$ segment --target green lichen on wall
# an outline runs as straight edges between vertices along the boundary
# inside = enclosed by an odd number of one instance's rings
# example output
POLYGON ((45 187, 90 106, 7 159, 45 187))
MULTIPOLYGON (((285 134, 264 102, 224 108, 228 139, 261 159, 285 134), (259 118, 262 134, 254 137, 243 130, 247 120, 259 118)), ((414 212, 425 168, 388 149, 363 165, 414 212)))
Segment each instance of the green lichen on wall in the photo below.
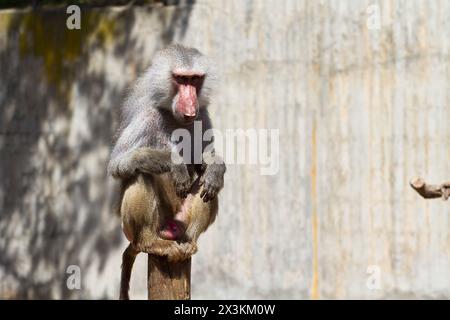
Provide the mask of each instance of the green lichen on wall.
POLYGON ((42 0, 38 1, 28 0, 0 0, 0 8, 13 8, 31 6, 31 5, 38 6, 66 6, 74 4, 77 5, 102 6, 110 6, 127 5, 131 3, 134 5, 153 4, 151 3, 159 2, 159 0, 42 0))
POLYGON ((66 19, 70 16, 63 11, 31 11, 9 14, 14 16, 6 26, 13 32, 18 32, 18 39, 19 51, 21 59, 34 58, 42 60, 45 79, 49 85, 54 87, 61 98, 68 102, 73 81, 77 73, 87 69, 88 63, 88 54, 93 48, 102 50, 112 43, 118 30, 116 21, 117 17, 111 14, 102 12, 98 10, 85 11, 81 12, 81 29, 70 30, 66 26, 66 19))
POLYGON ((4 12, 0 12, 0 33, 2 33, 6 32, 6 29, 7 31, 10 24, 11 18, 11 14, 7 12, 3 11, 4 12))

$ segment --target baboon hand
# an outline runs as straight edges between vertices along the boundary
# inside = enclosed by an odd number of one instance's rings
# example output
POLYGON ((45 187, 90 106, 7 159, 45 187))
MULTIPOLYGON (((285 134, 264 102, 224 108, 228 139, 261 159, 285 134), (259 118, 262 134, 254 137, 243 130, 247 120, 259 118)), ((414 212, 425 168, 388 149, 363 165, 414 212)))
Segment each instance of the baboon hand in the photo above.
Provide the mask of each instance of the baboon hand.
POLYGON ((175 191, 178 197, 183 199, 186 198, 191 188, 192 182, 187 169, 186 165, 183 163, 179 164, 173 164, 172 167, 170 175, 171 175, 174 185, 175 191))
POLYGON ((153 149, 145 147, 136 150, 133 156, 133 160, 136 170, 144 173, 153 174, 160 174, 168 172, 171 170, 171 159, 169 151, 153 149))
POLYGON ((207 202, 216 197, 220 191, 223 187, 224 183, 224 174, 226 169, 224 164, 212 164, 208 165, 200 180, 200 184, 203 185, 203 189, 200 195, 204 202, 207 202))

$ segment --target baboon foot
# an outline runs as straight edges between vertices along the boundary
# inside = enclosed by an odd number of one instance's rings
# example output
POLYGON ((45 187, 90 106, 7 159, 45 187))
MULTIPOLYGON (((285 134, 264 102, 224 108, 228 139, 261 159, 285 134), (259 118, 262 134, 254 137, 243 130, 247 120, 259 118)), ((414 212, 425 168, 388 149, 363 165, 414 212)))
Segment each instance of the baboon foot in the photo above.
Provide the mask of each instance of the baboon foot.
POLYGON ((154 241, 150 244, 144 245, 137 245, 136 248, 141 252, 152 254, 160 256, 166 256, 169 262, 177 262, 182 261, 188 259, 197 252, 197 244, 190 242, 177 243, 176 241, 159 239, 154 241))
POLYGON ((176 262, 186 260, 190 258, 191 256, 197 252, 197 245, 194 243, 189 242, 179 243, 179 250, 178 254, 173 255, 169 257, 168 256, 168 260, 172 262, 176 262))

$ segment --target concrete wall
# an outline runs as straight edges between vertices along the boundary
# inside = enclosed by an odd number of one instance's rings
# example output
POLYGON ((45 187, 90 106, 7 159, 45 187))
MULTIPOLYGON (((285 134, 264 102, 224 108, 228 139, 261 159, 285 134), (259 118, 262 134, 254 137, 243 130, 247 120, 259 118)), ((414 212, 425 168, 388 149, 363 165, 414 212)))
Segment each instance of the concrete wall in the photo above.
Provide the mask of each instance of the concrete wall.
MULTIPOLYGON (((173 41, 191 45, 216 58, 222 71, 222 83, 210 109, 217 128, 267 128, 280 129, 280 170, 275 176, 262 176, 256 165, 229 165, 218 220, 199 241, 199 252, 193 260, 192 298, 303 298, 450 298, 450 203, 441 201, 424 201, 408 187, 408 180, 419 173, 433 183, 450 179, 450 1, 239 1, 198 1, 192 5, 82 10, 82 31, 65 29, 65 10, 30 11, 0 11, 0 298, 117 298, 121 255, 126 243, 113 209, 118 190, 105 171, 112 136, 118 125, 118 109, 125 90, 146 66, 155 50, 173 41), (70 264, 81 267, 81 290, 68 290, 66 269, 70 264), (369 284, 379 275, 378 290, 369 284)), ((131 296, 145 299, 146 258, 140 255, 133 276, 131 296)))

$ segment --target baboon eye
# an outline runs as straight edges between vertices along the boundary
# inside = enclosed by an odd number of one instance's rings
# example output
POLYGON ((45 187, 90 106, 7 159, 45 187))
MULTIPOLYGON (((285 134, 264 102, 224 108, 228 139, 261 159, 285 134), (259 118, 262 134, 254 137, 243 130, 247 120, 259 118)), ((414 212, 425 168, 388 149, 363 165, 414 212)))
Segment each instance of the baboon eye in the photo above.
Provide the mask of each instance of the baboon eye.
POLYGON ((178 75, 174 74, 173 76, 176 82, 180 83, 182 81, 182 77, 178 75))
POLYGON ((193 76, 192 76, 191 80, 193 84, 198 85, 200 84, 203 78, 203 76, 195 75, 193 76))

